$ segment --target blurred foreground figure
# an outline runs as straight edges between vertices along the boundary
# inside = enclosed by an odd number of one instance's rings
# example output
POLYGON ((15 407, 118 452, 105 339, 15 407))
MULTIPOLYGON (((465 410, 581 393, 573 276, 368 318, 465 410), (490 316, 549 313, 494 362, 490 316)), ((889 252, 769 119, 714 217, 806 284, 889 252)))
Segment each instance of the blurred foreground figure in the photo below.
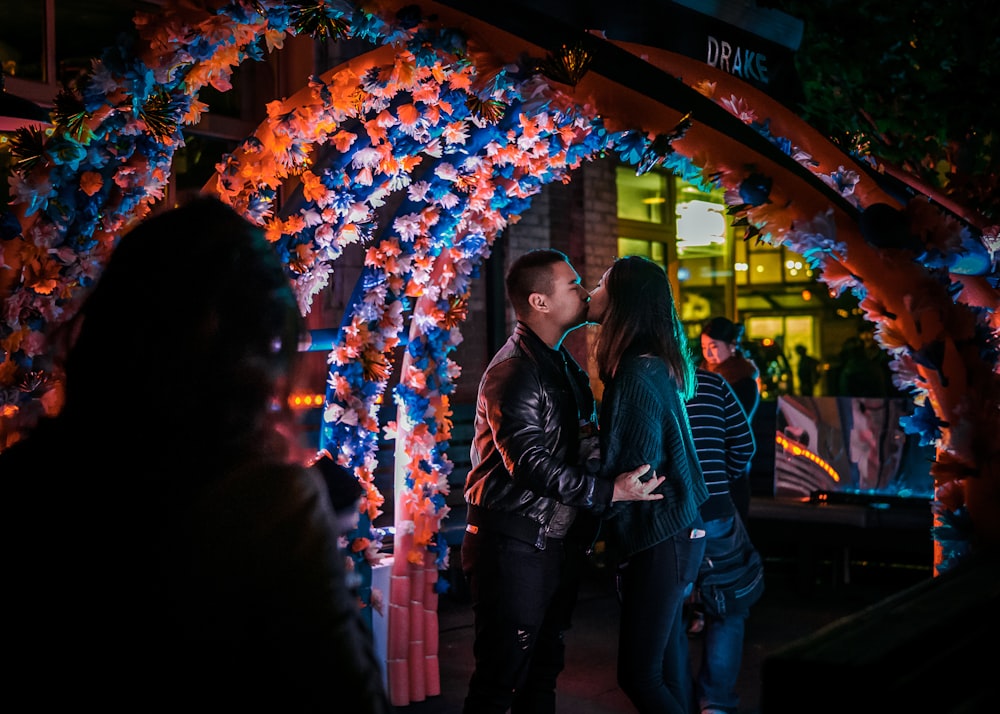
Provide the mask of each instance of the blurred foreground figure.
POLYGON ((0 455, 3 507, 6 619, 3 638, 7 695, 40 710, 98 707, 102 711, 299 711, 390 712, 378 663, 357 602, 347 589, 335 515, 321 474, 293 461, 286 420, 287 390, 303 323, 278 257, 258 229, 216 199, 201 197, 145 220, 120 241, 98 283, 65 333, 65 408, 0 455))

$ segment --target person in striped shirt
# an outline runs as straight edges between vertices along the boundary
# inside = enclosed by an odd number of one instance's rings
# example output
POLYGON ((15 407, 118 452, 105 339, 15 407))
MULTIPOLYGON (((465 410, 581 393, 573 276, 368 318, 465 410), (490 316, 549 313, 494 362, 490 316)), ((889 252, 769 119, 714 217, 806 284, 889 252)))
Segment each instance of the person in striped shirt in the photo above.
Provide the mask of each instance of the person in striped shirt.
MULTIPOLYGON (((736 525, 737 511, 730 493, 730 481, 747 477, 747 467, 755 451, 755 440, 747 417, 731 386, 722 376, 698 367, 696 393, 686 404, 693 439, 710 497, 700 507, 708 540, 726 537, 736 525)), ((694 604, 689 632, 702 631, 704 636, 702 655, 695 672, 695 695, 702 714, 716 714, 720 712, 736 712, 739 702, 736 687, 741 661, 746 614, 728 614, 722 618, 702 613, 694 604)))

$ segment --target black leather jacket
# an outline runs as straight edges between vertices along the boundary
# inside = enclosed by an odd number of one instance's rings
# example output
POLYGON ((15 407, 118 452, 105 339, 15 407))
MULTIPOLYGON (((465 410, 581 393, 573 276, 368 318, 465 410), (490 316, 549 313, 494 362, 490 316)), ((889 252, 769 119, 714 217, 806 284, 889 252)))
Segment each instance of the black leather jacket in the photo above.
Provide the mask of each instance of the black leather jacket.
POLYGON ((549 527, 555 517, 564 517, 556 504, 601 511, 611 503, 613 484, 586 470, 581 453, 581 417, 593 425, 596 412, 588 377, 564 347, 554 351, 523 324, 519 322, 510 338, 491 360, 480 382, 471 455, 472 466, 465 484, 465 499, 469 505, 468 522, 472 528, 494 529, 544 548, 549 527), (577 387, 575 395, 569 375, 574 377, 577 387))

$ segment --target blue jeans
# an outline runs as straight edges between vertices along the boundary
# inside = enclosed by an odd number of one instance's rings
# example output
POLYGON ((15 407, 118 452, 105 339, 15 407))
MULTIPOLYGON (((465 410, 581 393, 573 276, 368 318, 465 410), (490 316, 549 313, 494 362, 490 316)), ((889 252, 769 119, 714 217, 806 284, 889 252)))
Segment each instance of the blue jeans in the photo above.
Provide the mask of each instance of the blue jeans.
MULTIPOLYGON (((701 660, 696 675, 696 699, 700 708, 714 708, 737 712, 739 700, 736 689, 741 665, 746 615, 728 615, 723 618, 714 617, 706 613, 701 660)), ((724 536, 731 532, 734 516, 705 522, 706 539, 724 536)))
POLYGON ((682 613, 685 594, 696 576, 705 550, 705 537, 691 539, 689 529, 684 529, 680 534, 632 556, 619 569, 619 592, 622 604, 618 653, 617 682, 641 714, 689 714, 693 700, 687 638, 682 613))

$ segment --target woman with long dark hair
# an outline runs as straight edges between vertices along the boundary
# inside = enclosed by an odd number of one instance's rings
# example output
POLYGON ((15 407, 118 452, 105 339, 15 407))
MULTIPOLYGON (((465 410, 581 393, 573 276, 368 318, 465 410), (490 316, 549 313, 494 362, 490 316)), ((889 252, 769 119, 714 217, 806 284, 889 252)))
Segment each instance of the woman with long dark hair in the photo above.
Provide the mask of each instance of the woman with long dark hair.
POLYGON ((691 678, 682 607, 698 571, 706 547, 699 507, 708 496, 686 413, 685 402, 695 391, 696 379, 683 328, 678 318, 668 278, 660 266, 644 257, 632 256, 616 260, 591 295, 589 319, 602 325, 595 347, 600 377, 605 384, 599 419, 603 468, 608 477, 641 464, 654 464, 656 475, 666 479, 656 491, 664 494, 662 501, 616 504, 607 522, 608 540, 619 559, 620 628, 617 673, 619 685, 640 712, 660 714, 689 714, 692 706, 691 678))

